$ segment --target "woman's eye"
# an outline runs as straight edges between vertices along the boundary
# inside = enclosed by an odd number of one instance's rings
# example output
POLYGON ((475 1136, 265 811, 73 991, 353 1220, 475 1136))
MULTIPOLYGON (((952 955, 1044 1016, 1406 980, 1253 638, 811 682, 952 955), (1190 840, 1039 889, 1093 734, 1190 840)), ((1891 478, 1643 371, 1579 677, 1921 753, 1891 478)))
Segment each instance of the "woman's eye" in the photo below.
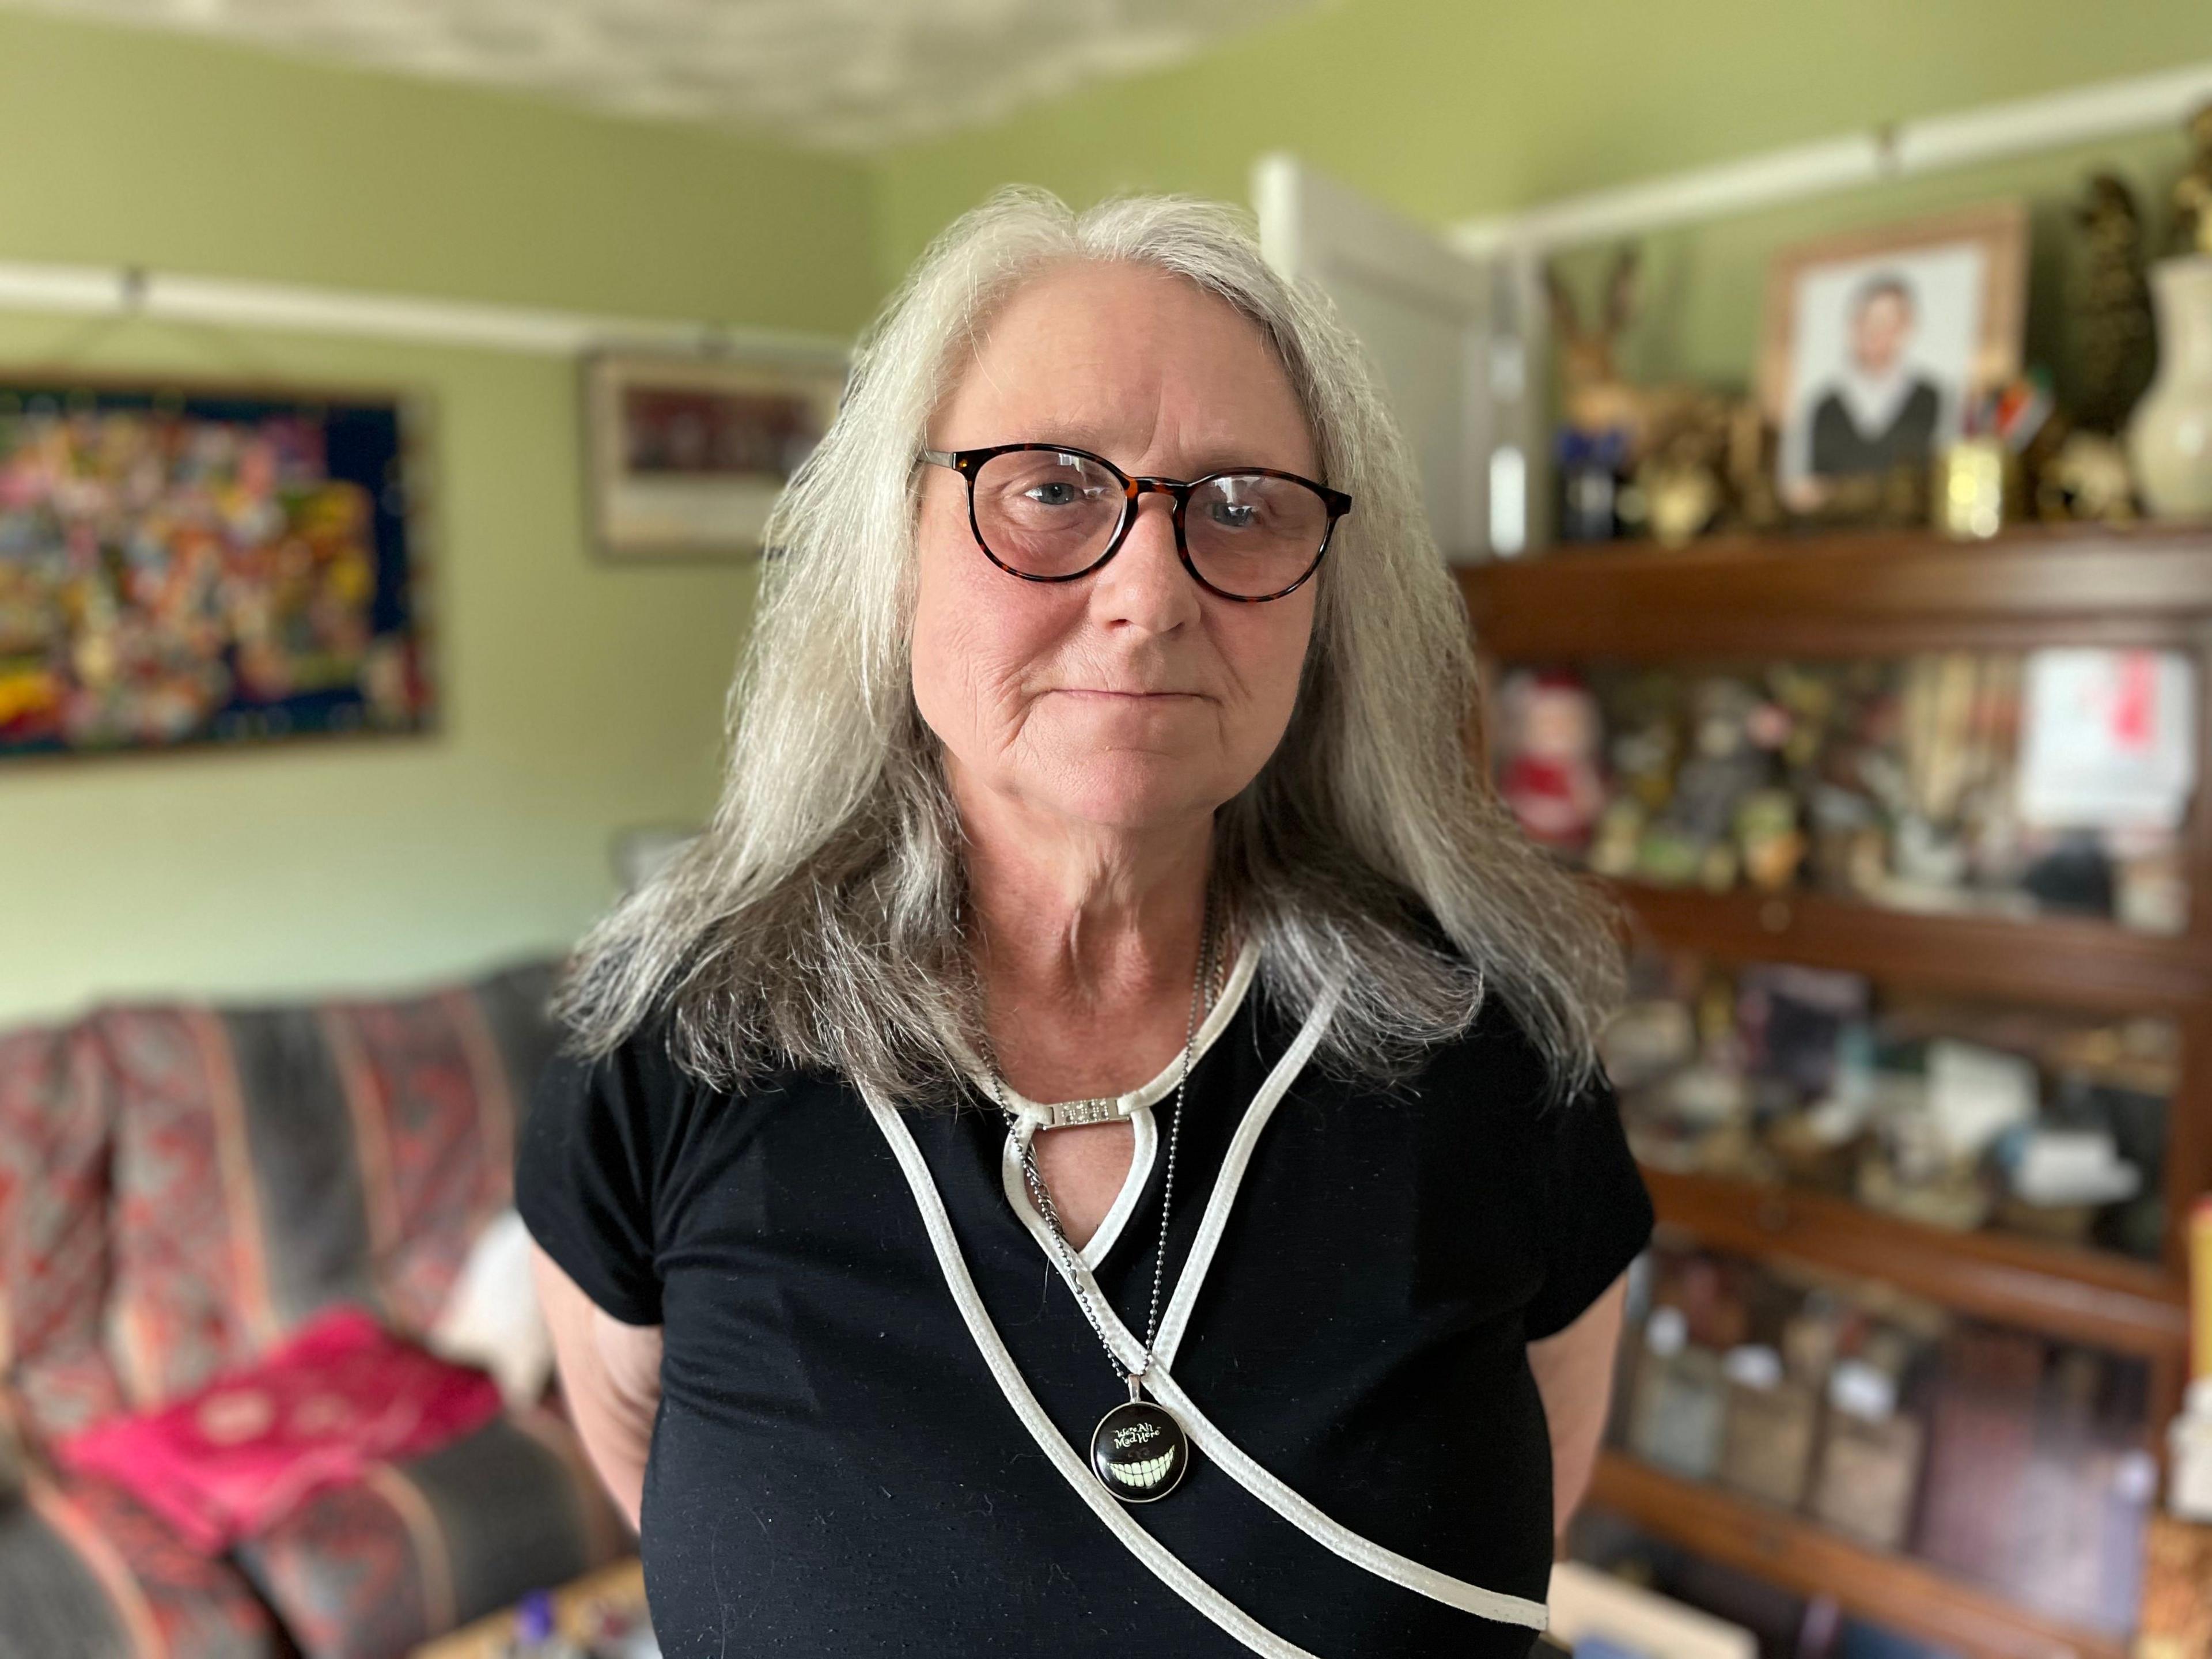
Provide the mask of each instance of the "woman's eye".
POLYGON ((1074 483, 1063 481, 1048 481, 1034 485, 1024 493, 1028 498, 1045 506, 1062 506, 1073 504, 1081 493, 1074 483))
POLYGON ((1258 513, 1253 505, 1219 501, 1211 504, 1210 515, 1214 522, 1228 528, 1241 529, 1249 527, 1258 513))

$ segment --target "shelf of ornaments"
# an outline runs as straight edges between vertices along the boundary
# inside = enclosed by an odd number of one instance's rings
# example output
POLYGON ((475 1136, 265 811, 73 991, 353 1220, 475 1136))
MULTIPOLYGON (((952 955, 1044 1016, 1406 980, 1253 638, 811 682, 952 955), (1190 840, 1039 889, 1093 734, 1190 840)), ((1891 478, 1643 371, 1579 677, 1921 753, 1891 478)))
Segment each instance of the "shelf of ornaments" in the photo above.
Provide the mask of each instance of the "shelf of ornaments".
POLYGON ((1801 1595, 1831 1596, 1848 1612, 1974 1659, 2124 1659, 2126 1638, 2050 1618, 1990 1590, 1911 1558, 1860 1543, 1808 1517, 1733 1492, 1717 1485, 1685 1479, 1610 1446, 1601 1451, 1589 1494, 1589 1505, 1616 1514, 1644 1530, 1694 1553, 1801 1595))
POLYGON ((2016 526, 1987 540, 1954 540, 1926 530, 1832 532, 1818 534, 1715 537, 1673 549, 1650 543, 1585 544, 1460 566, 1455 571, 1481 650, 1498 664, 1895 655, 1926 649, 2019 649, 2059 644, 2203 648, 2212 613, 2212 522, 2016 526))
MULTIPOLYGON (((1665 668, 1735 675, 1809 659, 1893 663, 1932 653, 2003 653, 2062 643, 2212 650, 2212 525, 2023 527, 1984 542, 1958 543, 1925 532, 1854 532, 1795 538, 1719 538, 1672 550, 1638 544, 1567 549, 1460 570, 1487 670, 1565 668, 1575 679, 1665 668)), ((1981 892, 1883 875, 1870 896, 1784 881, 1766 891, 1739 870, 1734 887, 1716 893, 1683 879, 1661 885, 1633 871, 1616 883, 1641 929, 1656 943, 1733 962, 1787 961, 1860 973, 1870 979, 2112 1012, 2177 1011, 2212 1001, 2212 926, 2184 929, 2192 878, 2203 877, 2212 841, 2200 823, 2173 842, 2165 892, 2153 894, 2151 926, 2123 925, 2039 907, 2018 892, 1981 892)))
MULTIPOLYGON (((1488 668, 1571 668, 1575 680, 1632 677, 1655 666, 1704 672, 1806 659, 1905 659, 1923 652, 2008 652, 2064 643, 2204 650, 2212 641, 2212 525, 2018 528, 1985 542, 1960 543, 1917 531, 1711 540, 1674 550, 1632 545, 1565 550, 1460 572, 1488 668)), ((1978 893, 1883 878, 1866 894, 1784 882, 1762 889, 1745 869, 1725 891, 1622 877, 1613 884, 1644 943, 1729 968, 1784 963, 1855 974, 1879 988, 2128 1018, 2156 1015, 2180 1031, 2184 1060, 2166 1087, 2168 1206, 2204 1186, 2212 1144, 2185 1106, 2206 1094, 2207 1009, 2212 1009, 2212 928, 2165 933, 2040 908, 2021 894, 1978 893)), ((1728 1247, 1890 1280, 1961 1310, 2155 1358, 2160 1393, 2177 1386, 2184 1326, 2177 1239, 2155 1262, 2068 1243, 1917 1220, 1838 1194, 1741 1175, 1646 1168, 1662 1217, 1728 1247)), ((2174 842, 2164 896, 2148 908, 2164 928, 2185 924, 2188 890, 2206 874, 2202 823, 2174 842)))
POLYGON ((1785 962, 1859 975, 1875 981, 2049 1006, 2128 1014, 2182 1012, 2212 998, 2212 945, 2194 934, 2138 928, 2101 919, 2028 910, 2016 904, 1977 908, 1904 908, 1808 887, 1769 890, 1743 885, 1717 892, 1622 878, 1609 884, 1623 902, 1635 936, 1662 949, 1695 952, 1724 963, 1785 962))
POLYGON ((1966 1316, 2026 1328, 2050 1337, 2174 1365, 2185 1352, 2188 1334, 2185 1280, 2157 1263, 2001 1231, 1953 1229, 1869 1207, 1856 1200, 1778 1181, 1662 1168, 1646 1159, 1640 1165, 1662 1227, 1677 1228, 1705 1248, 1763 1260, 1788 1259, 1826 1273, 1882 1282, 1966 1316))
MULTIPOLYGON (((2172 1027, 2197 1018, 2212 988, 2212 971, 2195 941, 2091 921, 1905 912, 1828 894, 1686 890, 1619 882, 1636 942, 1713 969, 1788 964, 1856 975, 1884 991, 1923 994, 1936 1004, 1925 1036, 1950 1036, 2013 1054, 2022 1023, 2049 1040, 2082 1024, 2136 1025, 2148 1015, 2170 1025, 2156 1058, 2112 1059, 2113 1074, 2092 1076, 2094 1043, 2069 1043, 2063 1067, 2044 1055, 2037 1064, 2165 1102, 2166 1205, 2185 1205, 2205 1150, 2175 1103, 2203 1092, 2183 1071, 2172 1027)), ((1887 1167, 1853 1166, 1850 1147, 1814 1144, 1819 1137, 1738 1133, 1724 1146, 1675 1144, 1644 1121, 1636 1087, 1624 1086, 1632 1132, 1660 1218, 1715 1247, 1889 1282, 1960 1311, 2155 1360, 2170 1371, 2186 1346, 2185 1287, 2175 1241, 2134 1245, 2143 1255, 2014 1229, 1978 1174, 1884 1201, 1865 1187, 1887 1167)), ((1790 1127, 1810 1126, 1801 1109, 1790 1127)))

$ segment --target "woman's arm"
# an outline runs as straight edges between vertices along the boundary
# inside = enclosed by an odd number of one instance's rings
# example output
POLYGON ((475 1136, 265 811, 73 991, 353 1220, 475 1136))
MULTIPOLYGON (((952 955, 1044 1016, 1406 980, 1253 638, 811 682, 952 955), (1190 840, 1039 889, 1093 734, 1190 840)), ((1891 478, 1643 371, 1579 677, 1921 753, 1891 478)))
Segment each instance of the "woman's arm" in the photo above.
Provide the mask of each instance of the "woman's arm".
POLYGON ((1562 1535, 1588 1489, 1607 1414, 1626 1291, 1625 1271, 1589 1307, 1561 1331, 1528 1344, 1528 1360, 1544 1403, 1553 1452, 1555 1536, 1562 1535))
POLYGON ((596 1471, 635 1528, 638 1526, 642 1484, 659 1402, 662 1328, 624 1325, 601 1309, 533 1242, 533 1269, 538 1297, 550 1328, 563 1394, 583 1445, 596 1471))

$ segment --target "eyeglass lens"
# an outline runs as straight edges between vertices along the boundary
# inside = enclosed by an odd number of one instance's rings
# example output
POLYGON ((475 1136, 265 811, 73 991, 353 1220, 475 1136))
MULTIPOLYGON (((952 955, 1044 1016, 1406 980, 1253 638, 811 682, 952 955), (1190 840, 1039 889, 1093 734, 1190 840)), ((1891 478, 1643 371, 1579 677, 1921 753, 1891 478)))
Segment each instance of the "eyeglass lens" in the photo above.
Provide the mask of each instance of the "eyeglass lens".
MULTIPOLYGON (((1078 574, 1102 557, 1122 516, 1127 496, 1121 479, 1091 458, 1061 451, 1013 451, 991 458, 978 469, 972 482, 975 526, 992 556, 1021 574, 1048 578, 1078 574)), ((1185 539, 1190 559, 1206 581, 1226 593, 1258 597, 1274 593, 1298 580, 1318 558, 1328 528, 1328 511, 1322 498, 1302 483, 1260 474, 1231 474, 1211 480, 1191 492, 1185 516, 1185 539)))

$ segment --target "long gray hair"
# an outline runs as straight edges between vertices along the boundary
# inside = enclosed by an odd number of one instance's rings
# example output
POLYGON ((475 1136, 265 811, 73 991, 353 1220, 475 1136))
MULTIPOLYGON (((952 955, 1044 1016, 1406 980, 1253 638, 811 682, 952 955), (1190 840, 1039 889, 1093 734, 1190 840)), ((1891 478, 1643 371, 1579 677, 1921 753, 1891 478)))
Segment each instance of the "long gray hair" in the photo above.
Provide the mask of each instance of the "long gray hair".
POLYGON ((662 1019, 681 1069, 725 1089, 783 1064, 832 1070, 908 1103, 949 1101, 981 1028, 981 999, 963 927, 963 846, 935 737, 918 714, 909 679, 919 489, 914 461, 932 415, 960 375, 995 309, 1027 278, 1066 261, 1139 262, 1182 276, 1253 319, 1278 353, 1302 402, 1328 481, 1355 499, 1319 577, 1315 626, 1295 709, 1279 746, 1251 784, 1216 813, 1213 878, 1219 904, 1238 933, 1261 944, 1260 993, 1297 1018, 1334 983, 1342 998, 1316 1059, 1339 1075, 1387 1079, 1432 1043, 1467 1030, 1484 995, 1499 995, 1541 1050, 1555 1089, 1578 1086, 1595 1066, 1595 1027, 1618 992, 1619 950, 1592 890, 1527 844, 1500 805, 1475 755, 1477 678, 1465 609, 1426 529, 1413 463, 1361 349, 1323 296, 1286 283, 1263 261, 1247 216, 1226 205, 1164 195, 1114 199, 1078 214, 1043 190, 1009 186, 952 224, 928 248, 864 337, 839 415, 773 513, 757 624, 727 702, 729 747, 720 800, 706 830, 587 933, 568 963, 555 1004, 572 1054, 604 1055, 646 1023, 662 1019))

